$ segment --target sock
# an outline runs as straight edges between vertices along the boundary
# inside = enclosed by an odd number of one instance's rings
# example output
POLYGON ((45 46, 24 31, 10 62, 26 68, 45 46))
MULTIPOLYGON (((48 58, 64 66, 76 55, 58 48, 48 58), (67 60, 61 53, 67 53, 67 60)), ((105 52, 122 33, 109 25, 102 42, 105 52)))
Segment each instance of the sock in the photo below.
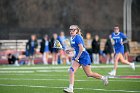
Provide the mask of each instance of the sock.
POLYGON ((54 61, 52 61, 52 65, 54 65, 54 61))
POLYGON ((55 61, 55 65, 57 65, 57 61, 55 61))
POLYGON ((101 80, 104 80, 105 77, 103 76, 101 76, 101 80))
POLYGON ((115 71, 117 70, 113 69, 114 72, 117 72, 115 71))
POLYGON ((131 66, 132 64, 133 63, 128 64, 131 66))
POLYGON ((73 84, 71 84, 70 83, 69 88, 73 89, 73 84))
POLYGON ((66 60, 66 64, 68 64, 69 66, 70 63, 68 59, 66 60))

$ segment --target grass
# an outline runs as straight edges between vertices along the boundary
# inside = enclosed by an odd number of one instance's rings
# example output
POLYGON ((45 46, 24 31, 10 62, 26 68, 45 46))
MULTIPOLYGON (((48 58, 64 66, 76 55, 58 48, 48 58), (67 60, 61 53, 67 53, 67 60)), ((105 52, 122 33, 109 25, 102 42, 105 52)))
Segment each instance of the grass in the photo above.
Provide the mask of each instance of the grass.
MULTIPOLYGON (((46 66, 42 65, 28 66, 22 66, 18 67, 12 66, 6 66, 1 65, 0 68, 0 93, 63 93, 63 89, 68 86, 69 83, 68 78, 69 77, 68 74, 67 69, 68 71, 69 66, 60 65, 56 66, 52 66, 50 65, 46 66)), ((132 93, 130 92, 136 93, 140 93, 140 79, 121 79, 119 78, 109 79, 109 84, 108 86, 104 86, 102 81, 100 80, 95 79, 91 78, 87 78, 81 67, 76 73, 75 78, 75 84, 74 88, 75 88, 74 92, 77 93, 132 93)), ((117 74, 120 75, 140 75, 140 66, 138 63, 135 71, 125 65, 119 65, 122 66, 126 66, 124 67, 119 67, 118 70, 117 74)), ((96 68, 92 68, 93 71, 106 75, 112 69, 113 65, 96 65, 96 68), (106 66, 102 68, 101 67, 101 66, 106 66)))

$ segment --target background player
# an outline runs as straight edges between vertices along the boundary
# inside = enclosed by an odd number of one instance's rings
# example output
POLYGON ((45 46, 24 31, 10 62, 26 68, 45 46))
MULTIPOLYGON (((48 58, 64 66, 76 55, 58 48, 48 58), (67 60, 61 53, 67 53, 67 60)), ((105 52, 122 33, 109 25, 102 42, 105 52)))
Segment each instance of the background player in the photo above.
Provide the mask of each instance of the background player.
POLYGON ((50 51, 50 43, 47 33, 42 40, 40 44, 41 48, 40 46, 40 54, 41 52, 43 56, 42 59, 43 57, 43 62, 45 65, 48 64, 48 59, 50 51))
POLYGON ((28 41, 26 45, 26 56, 28 56, 29 62, 28 60, 28 65, 32 64, 33 66, 34 64, 34 56, 37 50, 38 44, 37 39, 35 34, 31 35, 31 37, 28 41))
POLYGON ((110 75, 115 76, 116 74, 116 72, 118 64, 119 59, 122 63, 130 65, 130 66, 134 71, 135 69, 135 64, 133 63, 128 62, 128 60, 125 60, 123 56, 124 52, 124 45, 123 44, 129 41, 125 38, 127 38, 121 31, 120 33, 119 26, 116 25, 114 28, 114 31, 111 35, 111 36, 114 41, 115 56, 114 67, 114 69, 110 72, 109 73, 110 75), (126 39, 124 42, 123 39, 126 39))

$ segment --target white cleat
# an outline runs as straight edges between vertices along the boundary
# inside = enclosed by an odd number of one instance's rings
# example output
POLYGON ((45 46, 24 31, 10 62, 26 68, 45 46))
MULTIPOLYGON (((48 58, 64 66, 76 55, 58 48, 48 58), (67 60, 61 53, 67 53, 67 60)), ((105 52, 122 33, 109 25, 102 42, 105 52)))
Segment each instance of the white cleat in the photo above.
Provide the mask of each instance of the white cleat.
POLYGON ((29 66, 32 64, 29 62, 26 64, 29 66))
POLYGON ((112 76, 116 76, 116 71, 112 70, 114 71, 109 72, 108 74, 112 76))
POLYGON ((46 62, 44 62, 44 65, 48 65, 48 63, 46 62))
POLYGON ((134 63, 130 63, 130 67, 134 70, 135 70, 135 64, 134 63))
POLYGON ((72 91, 74 90, 70 88, 66 88, 65 90, 64 88, 64 92, 69 93, 75 93, 72 91))
POLYGON ((109 82, 108 80, 108 76, 104 76, 103 82, 105 86, 107 86, 109 82))
POLYGON ((18 63, 18 61, 16 59, 14 66, 20 66, 18 63))

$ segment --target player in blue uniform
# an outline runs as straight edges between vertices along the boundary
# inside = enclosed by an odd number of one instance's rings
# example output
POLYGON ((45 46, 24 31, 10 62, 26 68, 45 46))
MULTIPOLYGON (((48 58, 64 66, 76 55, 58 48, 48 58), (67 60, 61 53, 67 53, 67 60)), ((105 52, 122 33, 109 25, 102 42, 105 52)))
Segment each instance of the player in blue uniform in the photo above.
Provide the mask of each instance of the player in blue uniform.
POLYGON ((103 76, 95 72, 92 72, 91 69, 91 65, 90 67, 91 63, 90 57, 89 55, 85 48, 83 38, 81 35, 81 32, 78 26, 76 25, 71 25, 69 30, 70 30, 71 39, 71 43, 72 49, 66 50, 67 54, 68 53, 74 50, 75 52, 75 56, 73 58, 72 66, 70 67, 69 72, 70 77, 69 82, 70 83, 68 88, 64 89, 65 92, 69 93, 73 93, 74 79, 74 75, 77 70, 81 65, 84 71, 88 77, 92 77, 94 78, 103 80, 105 86, 106 85, 108 84, 108 78, 107 76, 103 76))
POLYGON ((34 56, 36 52, 38 45, 38 44, 37 40, 36 35, 32 34, 34 35, 31 35, 31 37, 26 44, 26 55, 28 58, 28 65, 32 64, 33 66, 34 64, 34 56))
POLYGON ((133 63, 128 62, 128 60, 125 60, 123 56, 124 52, 124 45, 123 44, 129 41, 126 39, 127 38, 123 33, 119 31, 119 26, 115 26, 114 29, 114 31, 111 35, 112 40, 113 38, 114 43, 115 57, 114 69, 110 72, 109 73, 110 75, 115 76, 116 74, 116 72, 118 64, 119 59, 122 63, 130 65, 130 66, 134 71, 135 69, 135 64, 133 63), (124 40, 125 39, 125 42, 124 40))
POLYGON ((66 64, 70 64, 68 56, 65 52, 66 51, 63 51, 65 50, 66 46, 66 44, 65 43, 67 38, 65 37, 65 33, 62 31, 61 31, 59 36, 58 37, 58 41, 59 39, 61 46, 62 44, 62 47, 64 50, 60 50, 59 51, 60 59, 60 63, 63 64, 64 64, 65 60, 64 62, 64 58, 66 60, 66 64))
POLYGON ((41 48, 40 46, 40 53, 42 53, 43 57, 43 62, 46 66, 48 63, 48 58, 50 51, 50 44, 49 40, 48 35, 45 35, 40 44, 41 48))

